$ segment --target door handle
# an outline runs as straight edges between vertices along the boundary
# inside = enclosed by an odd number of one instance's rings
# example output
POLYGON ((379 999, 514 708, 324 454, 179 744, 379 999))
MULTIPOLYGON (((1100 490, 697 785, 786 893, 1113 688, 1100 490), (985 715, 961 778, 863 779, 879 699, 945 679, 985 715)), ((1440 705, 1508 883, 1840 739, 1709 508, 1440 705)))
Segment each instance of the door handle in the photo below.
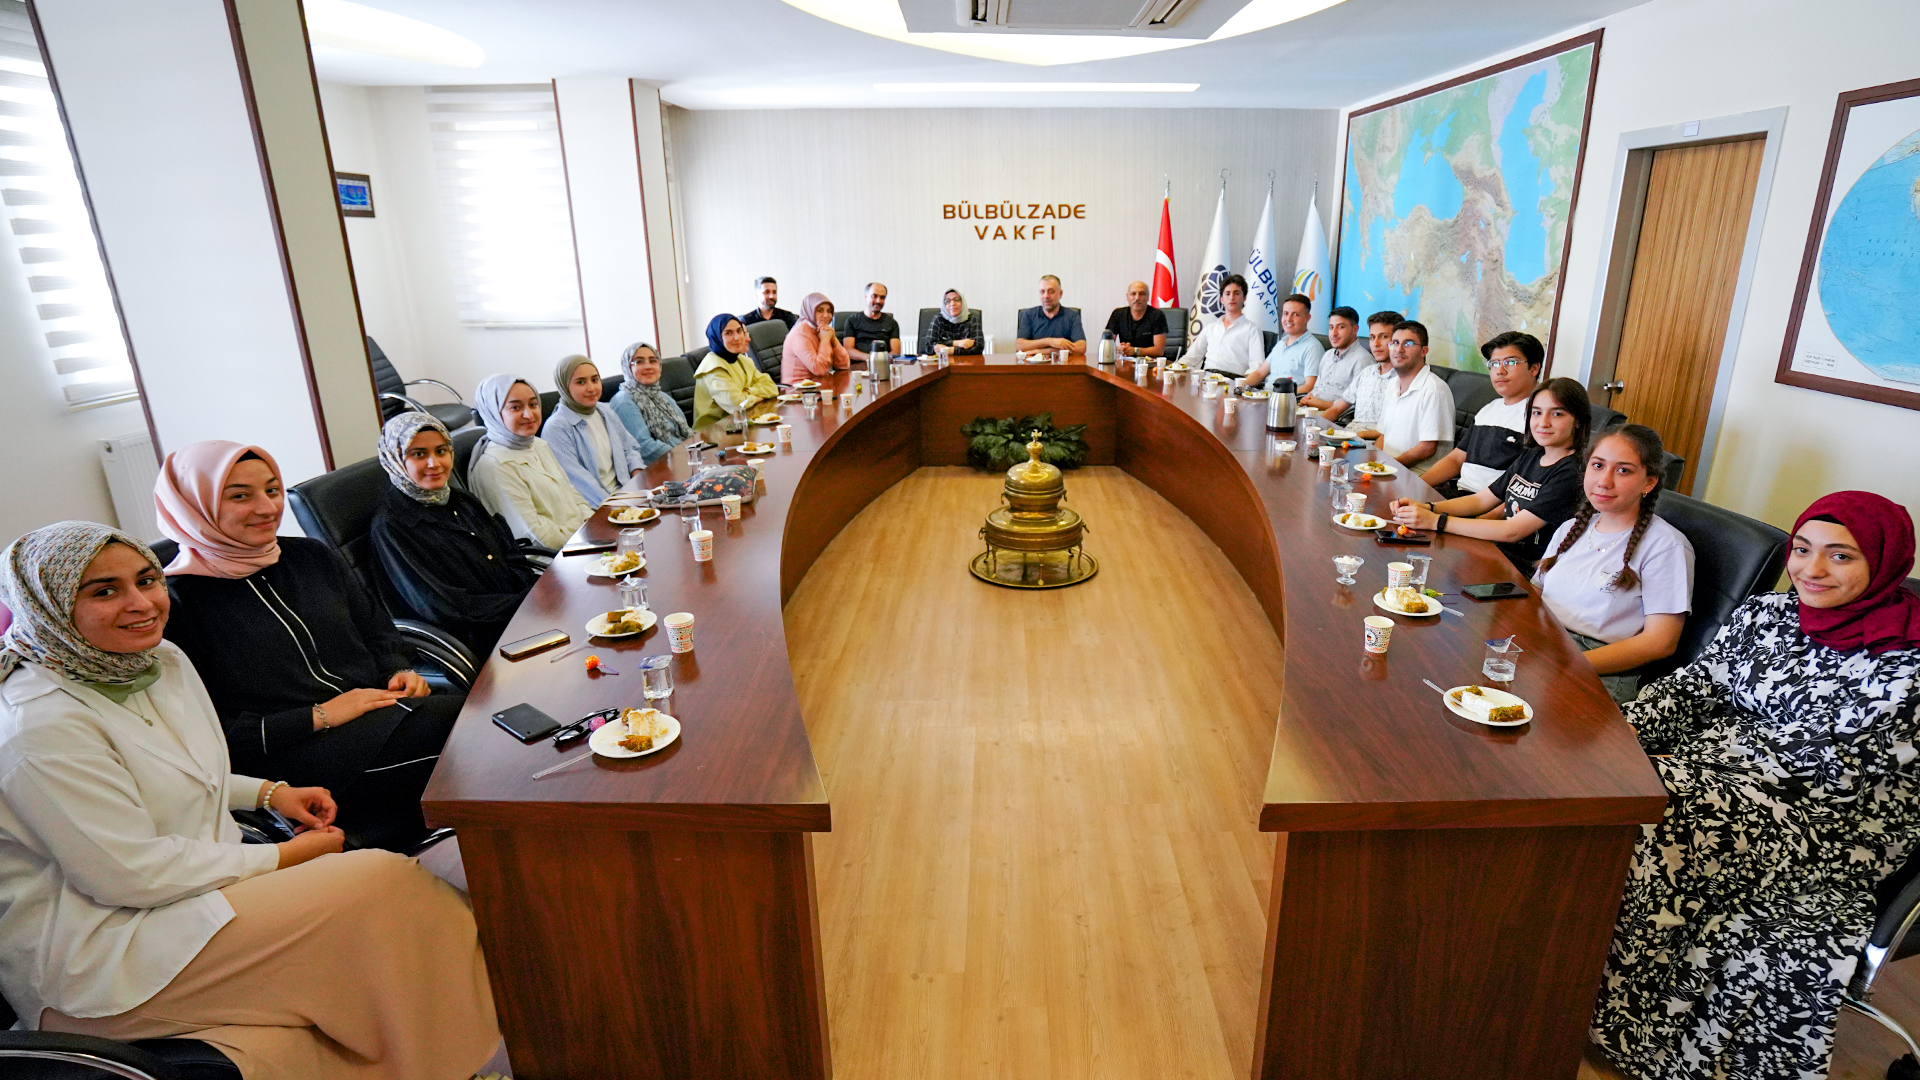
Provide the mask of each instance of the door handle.
POLYGON ((1620 381, 1614 381, 1603 384, 1602 389, 1611 393, 1618 393, 1624 391, 1624 382, 1620 381))

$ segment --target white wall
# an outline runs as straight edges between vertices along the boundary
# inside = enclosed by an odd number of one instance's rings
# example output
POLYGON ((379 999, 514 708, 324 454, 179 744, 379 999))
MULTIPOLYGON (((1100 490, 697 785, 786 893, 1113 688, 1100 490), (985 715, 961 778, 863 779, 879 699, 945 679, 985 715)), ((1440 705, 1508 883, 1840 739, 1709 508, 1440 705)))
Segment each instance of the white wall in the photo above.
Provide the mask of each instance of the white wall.
POLYGON ((575 246, 588 355, 611 372, 629 342, 659 342, 653 299, 654 285, 647 255, 648 233, 642 196, 635 97, 629 79, 585 77, 556 79, 554 84, 575 246))
POLYGON ((794 311, 806 292, 822 290, 842 311, 861 307, 865 283, 878 278, 890 287, 889 309, 912 336, 920 307, 936 307, 945 288, 955 287, 988 316, 984 329, 1011 350, 1017 309, 1037 304, 1037 277, 1048 272, 1062 277, 1066 304, 1079 307, 1094 340, 1131 280, 1150 280, 1164 185, 1170 176, 1175 245, 1183 307, 1189 300, 1225 168, 1235 271, 1243 265, 1273 170, 1278 263, 1291 271, 1315 175, 1332 184, 1336 115, 1332 110, 904 110, 690 111, 668 110, 676 198, 684 224, 683 253, 690 278, 683 291, 689 345, 703 342, 706 319, 722 311, 739 313, 757 303, 752 279, 770 273, 781 282, 782 306, 794 311), (1057 223, 1057 238, 1038 241, 977 239, 973 226, 1003 223, 944 219, 943 204, 1000 202, 1085 204, 1085 219, 1057 223))
MULTIPOLYGON (((1876 491, 1920 514, 1920 472, 1912 449, 1920 443, 1920 412, 1774 383, 1838 93, 1920 76, 1911 42, 1920 31, 1920 10, 1909 0, 1833 0, 1816 8, 1785 0, 1656 0, 1595 23, 1606 30, 1558 326, 1555 374, 1579 377, 1597 282, 1605 272, 1607 226, 1618 206, 1611 180, 1620 136, 1627 132, 1785 106, 1788 112, 1712 471, 1702 492, 1709 501, 1787 528, 1812 499, 1829 491, 1852 488, 1876 491)), ((1514 51, 1514 56, 1592 28, 1582 27, 1514 51)), ((1410 86, 1382 95, 1383 100, 1415 88, 1410 86)))
MULTIPOLYGON (((552 368, 562 355, 587 351, 582 328, 532 329, 486 329, 461 326, 450 272, 423 87, 368 87, 322 82, 319 88, 335 169, 370 175, 376 217, 345 219, 364 324, 405 379, 432 377, 452 384, 469 403, 474 385, 490 373, 508 371, 528 377, 543 389, 550 387, 552 368)), ((416 388, 427 401, 445 400, 433 387, 416 388)), ((601 364, 610 374, 618 363, 601 364)))

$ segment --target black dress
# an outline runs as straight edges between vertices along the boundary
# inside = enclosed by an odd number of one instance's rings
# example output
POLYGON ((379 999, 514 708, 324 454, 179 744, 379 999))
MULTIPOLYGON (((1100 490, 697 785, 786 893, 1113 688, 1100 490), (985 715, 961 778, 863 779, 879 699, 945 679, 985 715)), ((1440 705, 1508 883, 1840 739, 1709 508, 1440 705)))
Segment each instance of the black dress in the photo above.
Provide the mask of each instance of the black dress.
POLYGON ((447 504, 428 506, 389 485, 372 522, 369 537, 403 616, 423 621, 451 632, 484 658, 539 575, 518 546, 508 526, 468 492, 454 488, 447 504))
POLYGON ((235 772, 330 790, 340 809, 336 823, 359 843, 404 849, 426 831, 418 801, 465 696, 443 695, 409 699, 325 730, 313 730, 312 707, 352 688, 385 688, 393 673, 411 668, 411 653, 379 600, 367 594, 343 559, 328 546, 308 538, 280 537, 280 561, 237 580, 184 574, 167 579, 172 605, 165 636, 186 651, 206 686, 224 727, 235 772))

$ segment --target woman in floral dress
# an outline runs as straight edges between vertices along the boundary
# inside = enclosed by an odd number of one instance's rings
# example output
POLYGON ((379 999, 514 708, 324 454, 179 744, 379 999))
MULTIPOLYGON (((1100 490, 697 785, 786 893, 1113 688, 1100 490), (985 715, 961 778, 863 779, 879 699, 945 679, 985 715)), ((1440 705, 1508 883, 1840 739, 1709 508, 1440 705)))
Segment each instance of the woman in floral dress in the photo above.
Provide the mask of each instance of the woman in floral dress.
POLYGON ((1635 854, 1592 1024, 1592 1038, 1624 1072, 1641 1080, 1808 1080, 1826 1076, 1840 1000, 1874 924, 1874 885, 1906 863, 1920 837, 1920 767, 1915 764, 1920 705, 1920 598, 1902 587, 1914 561, 1914 525, 1904 507, 1869 492, 1840 492, 1817 500, 1796 523, 1787 567, 1795 592, 1762 595, 1744 602, 1697 661, 1648 687, 1624 709, 1671 795, 1663 821, 1646 827, 1635 854))

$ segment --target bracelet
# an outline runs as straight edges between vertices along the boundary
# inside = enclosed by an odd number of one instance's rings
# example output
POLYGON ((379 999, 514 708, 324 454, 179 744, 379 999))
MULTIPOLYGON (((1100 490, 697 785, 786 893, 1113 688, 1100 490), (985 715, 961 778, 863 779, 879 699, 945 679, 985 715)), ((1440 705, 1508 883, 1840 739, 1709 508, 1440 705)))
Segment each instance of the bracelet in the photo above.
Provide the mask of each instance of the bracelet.
POLYGON ((270 808, 272 798, 278 789, 291 786, 285 781, 275 781, 270 784, 260 799, 257 808, 270 808))
POLYGON ((1435 532, 1440 533, 1445 533, 1447 522, 1449 518, 1448 514, 1443 513, 1438 516, 1435 532))
POLYGON ((313 718, 318 725, 320 730, 325 730, 330 729, 331 725, 324 707, 319 704, 315 704, 312 709, 313 718))

